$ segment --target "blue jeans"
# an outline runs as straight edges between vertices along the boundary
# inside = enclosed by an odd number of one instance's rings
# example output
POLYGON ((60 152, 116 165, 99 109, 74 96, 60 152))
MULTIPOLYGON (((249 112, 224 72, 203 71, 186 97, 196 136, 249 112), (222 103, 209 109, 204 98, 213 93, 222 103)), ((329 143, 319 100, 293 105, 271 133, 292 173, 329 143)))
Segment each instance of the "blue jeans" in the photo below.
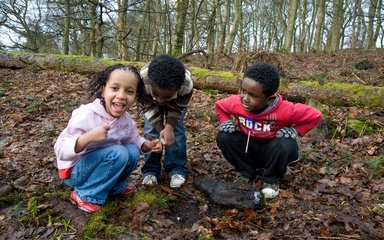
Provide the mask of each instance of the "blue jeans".
POLYGON ((74 188, 77 195, 80 198, 84 201, 101 205, 104 204, 108 196, 116 196, 125 190, 127 186, 126 180, 131 174, 137 166, 139 160, 140 154, 139 148, 135 145, 128 144, 126 145, 113 145, 97 149, 85 155, 74 165, 70 177, 63 180, 66 184, 74 188))
MULTIPOLYGON (((170 177, 175 174, 179 174, 185 177, 188 174, 189 170, 185 165, 187 163, 186 144, 186 138, 185 129, 183 125, 184 123, 185 115, 187 110, 185 108, 182 113, 179 121, 177 126, 175 127, 174 132, 175 140, 174 144, 170 146, 165 149, 165 155, 163 160, 163 164, 164 168, 170 177)), ((141 170, 143 178, 148 175, 153 175, 158 178, 160 174, 161 170, 161 163, 162 153, 154 153, 152 152, 144 155, 145 162, 141 170)), ((148 139, 155 139, 159 138, 159 134, 150 123, 146 117, 144 117, 145 124, 144 127, 145 137, 148 139)))

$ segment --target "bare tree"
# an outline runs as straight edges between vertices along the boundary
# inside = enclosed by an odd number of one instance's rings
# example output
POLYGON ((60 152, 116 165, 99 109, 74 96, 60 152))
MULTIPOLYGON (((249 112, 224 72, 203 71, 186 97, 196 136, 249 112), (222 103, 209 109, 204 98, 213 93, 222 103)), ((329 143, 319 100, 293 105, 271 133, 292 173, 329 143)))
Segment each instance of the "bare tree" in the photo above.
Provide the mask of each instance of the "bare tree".
POLYGON ((291 51, 293 38, 294 34, 295 24, 299 0, 290 0, 289 3, 288 17, 288 21, 286 33, 284 41, 284 50, 288 52, 291 51))
POLYGON ((14 45, 11 47, 37 53, 40 52, 44 49, 54 48, 54 43, 51 36, 43 32, 43 24, 44 18, 42 10, 42 4, 39 0, 32 2, 25 0, 18 1, 0 1, 0 15, 8 16, 7 21, 3 21, 2 27, 13 33, 10 37, 10 39, 14 45))
POLYGON ((240 21, 242 21, 242 0, 235 0, 234 2, 235 6, 235 10, 234 19, 231 25, 232 28, 230 32, 229 33, 228 43, 226 49, 226 53, 228 54, 232 52, 232 49, 234 44, 235 38, 238 33, 239 25, 240 25, 240 21))
POLYGON ((184 35, 185 27, 186 17, 188 6, 189 1, 187 0, 178 0, 177 3, 177 10, 176 14, 177 16, 175 28, 174 42, 172 51, 172 55, 177 56, 181 54, 184 41, 184 35))

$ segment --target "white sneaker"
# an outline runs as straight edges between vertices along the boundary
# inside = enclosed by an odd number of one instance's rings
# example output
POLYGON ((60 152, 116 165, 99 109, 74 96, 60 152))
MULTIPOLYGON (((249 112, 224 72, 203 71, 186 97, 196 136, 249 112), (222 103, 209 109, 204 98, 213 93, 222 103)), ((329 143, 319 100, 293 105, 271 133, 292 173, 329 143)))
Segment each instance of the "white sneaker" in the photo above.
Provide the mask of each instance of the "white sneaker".
POLYGON ((156 177, 152 175, 149 175, 145 176, 142 182, 143 185, 148 186, 153 186, 158 184, 157 181, 156 177))
POLYGON ((170 187, 173 188, 179 188, 185 181, 186 180, 185 177, 179 174, 176 174, 172 175, 170 183, 170 187))
POLYGON ((263 188, 261 192, 263 193, 265 199, 272 199, 278 196, 279 192, 279 185, 277 184, 272 184, 264 183, 264 184, 263 188))

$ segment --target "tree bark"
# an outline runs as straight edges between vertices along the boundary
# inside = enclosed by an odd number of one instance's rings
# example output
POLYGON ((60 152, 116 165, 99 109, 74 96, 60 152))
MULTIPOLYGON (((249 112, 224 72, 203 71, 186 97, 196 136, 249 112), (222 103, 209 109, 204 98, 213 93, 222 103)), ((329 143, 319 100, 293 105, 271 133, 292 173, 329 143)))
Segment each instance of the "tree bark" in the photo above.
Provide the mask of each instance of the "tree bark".
POLYGON ((297 12, 299 0, 290 0, 289 5, 288 16, 288 20, 287 29, 284 42, 284 50, 287 52, 291 52, 293 37, 294 35, 295 23, 297 12))
POLYGON ((174 41, 173 45, 172 54, 174 56, 181 55, 183 46, 184 42, 184 34, 186 21, 186 17, 188 6, 189 1, 187 0, 178 0, 177 3, 177 19, 174 34, 174 41))
POLYGON ((63 38, 62 47, 64 56, 69 54, 69 43, 70 25, 70 19, 71 13, 70 0, 65 0, 64 6, 65 12, 64 10, 65 18, 64 23, 63 38))
POLYGON ((234 43, 236 35, 237 35, 240 23, 241 20, 242 22, 242 0, 235 0, 235 14, 234 19, 232 25, 232 29, 230 32, 229 37, 229 41, 227 47, 226 53, 229 54, 233 51, 232 50, 234 43))
POLYGON ((327 45, 327 50, 333 52, 339 49, 340 37, 340 33, 342 24, 343 14, 343 0, 335 0, 334 2, 332 16, 332 22, 331 26, 330 33, 327 40, 328 44, 327 45))
POLYGON ((128 36, 127 31, 126 21, 127 15, 128 0, 119 0, 117 1, 118 7, 118 17, 116 27, 118 32, 117 33, 117 57, 120 59, 128 60, 128 52, 127 47, 125 43, 127 36, 128 36))

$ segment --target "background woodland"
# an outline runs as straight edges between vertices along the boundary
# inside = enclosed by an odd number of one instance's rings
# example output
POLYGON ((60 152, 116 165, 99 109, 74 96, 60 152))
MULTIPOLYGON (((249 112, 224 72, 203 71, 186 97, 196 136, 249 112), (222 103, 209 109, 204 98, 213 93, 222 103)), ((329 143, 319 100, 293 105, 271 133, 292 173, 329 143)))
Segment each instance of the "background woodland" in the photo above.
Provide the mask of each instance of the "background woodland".
MULTIPOLYGON (((384 239, 384 92, 384 48, 383 0, 195 0, 151 0, 0 0, 0 239, 195 239, 202 240, 225 239, 254 239, 261 240, 284 239, 384 239), (58 178, 53 147, 56 140, 76 107, 89 101, 86 97, 86 86, 93 73, 114 63, 131 64, 139 68, 155 56, 164 53, 180 57, 192 73, 195 89, 186 119, 188 166, 191 170, 185 185, 177 191, 168 187, 169 180, 164 172, 157 188, 146 188, 140 184, 143 158, 127 182, 138 187, 138 192, 129 199, 112 199, 97 213, 87 214, 69 202, 70 189, 58 178), (280 92, 286 99, 311 105, 322 111, 325 120, 318 127, 299 139, 301 161, 296 167, 289 170, 281 183, 279 197, 266 202, 263 209, 241 209, 229 208, 213 202, 211 198, 195 187, 192 181, 201 175, 247 186, 248 182, 225 161, 215 139, 218 124, 215 112, 215 101, 237 92, 244 68, 257 61, 271 62, 279 71, 281 76, 280 92)), ((138 124, 139 132, 143 133, 143 121, 134 108, 132 114, 138 124)), ((262 182, 259 178, 255 185, 261 187, 262 182)))
POLYGON ((226 54, 264 50, 276 52, 315 52, 323 50, 334 51, 345 48, 370 50, 384 47, 383 0, 271 0, 267 1, 255 0, 200 0, 196 1, 186 0, 154 0, 150 1, 136 0, 5 0, 0 2, 0 49, 7 50, 13 49, 36 53, 71 54, 139 61, 145 60, 162 53, 178 56, 182 54, 198 52, 205 54, 226 54))

